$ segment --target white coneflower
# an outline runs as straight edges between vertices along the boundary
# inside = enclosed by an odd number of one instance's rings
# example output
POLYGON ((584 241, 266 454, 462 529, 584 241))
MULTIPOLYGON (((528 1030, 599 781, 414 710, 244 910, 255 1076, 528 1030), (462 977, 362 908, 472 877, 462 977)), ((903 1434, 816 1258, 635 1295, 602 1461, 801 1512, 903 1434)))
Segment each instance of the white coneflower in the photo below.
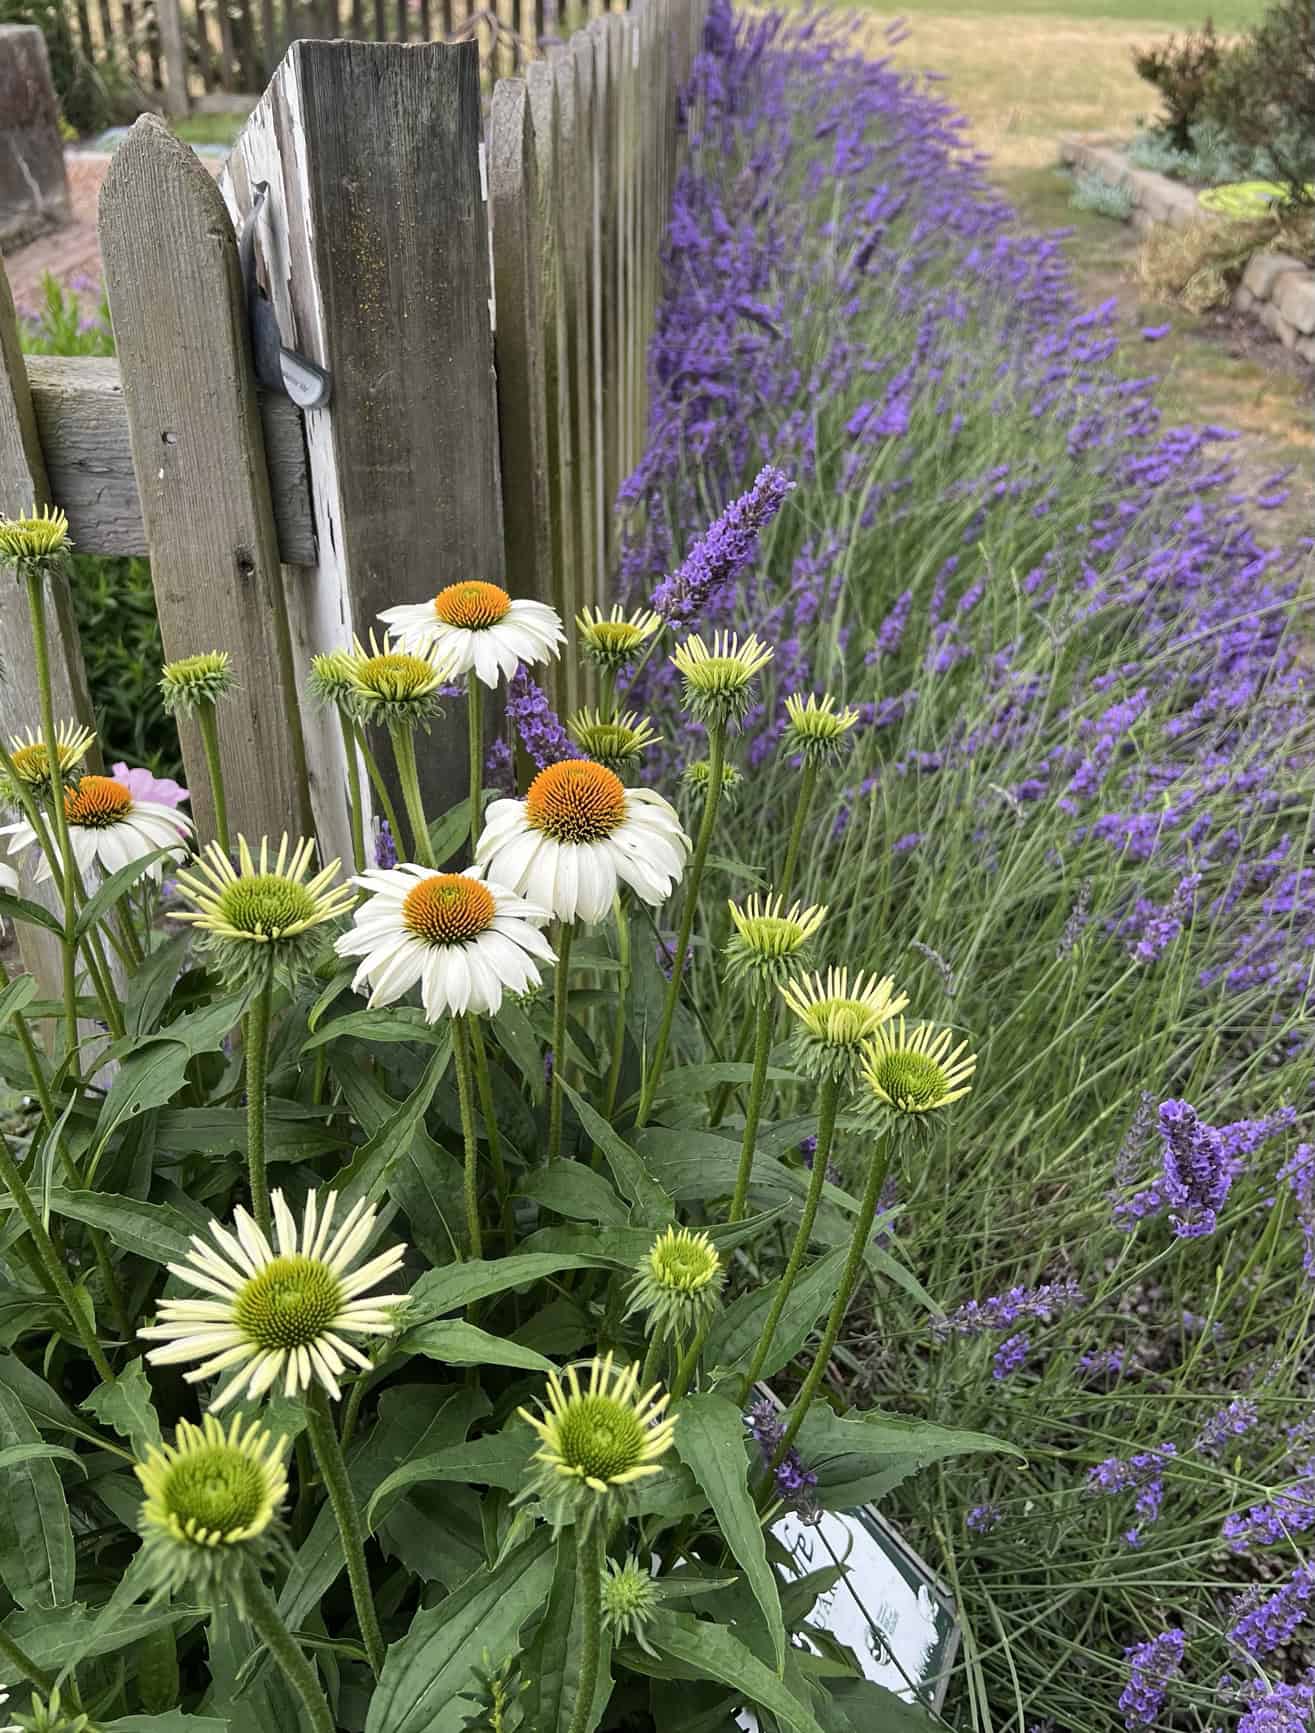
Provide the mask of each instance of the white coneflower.
POLYGON ((606 717, 599 710, 583 709, 566 719, 567 732, 586 757, 618 773, 633 770, 644 754, 660 737, 649 721, 633 711, 606 717))
MULTIPOLYGON (((9 749, 13 782, 38 798, 45 798, 51 791, 50 761, 45 741, 41 735, 30 730, 25 734, 12 736, 9 749)), ((71 781, 70 774, 83 760, 97 737, 92 731, 72 721, 61 721, 58 726, 56 738, 56 756, 62 783, 71 781)), ((16 798, 16 791, 5 790, 16 798)))
POLYGON ((840 757, 845 748, 849 734, 859 721, 859 711, 847 706, 837 710, 834 697, 827 693, 820 699, 811 693, 805 701, 797 695, 788 696, 785 702, 787 721, 783 744, 788 756, 800 755, 806 762, 824 763, 840 757))
POLYGON ((795 979, 780 988, 783 999, 796 1020, 792 1046, 796 1062, 813 1077, 852 1078, 863 1055, 865 1045, 887 1021, 901 1011, 907 1003, 907 994, 896 992, 893 978, 859 973, 851 980, 847 968, 830 968, 824 976, 819 973, 795 979))
POLYGON ((236 1210, 232 1230, 212 1220, 209 1238, 192 1236, 186 1262, 167 1266, 172 1274, 211 1297, 203 1300, 163 1300, 158 1307, 159 1322, 139 1332, 143 1338, 162 1342, 146 1356, 153 1364, 203 1362, 184 1376, 195 1383, 225 1372, 233 1373, 209 1407, 215 1412, 244 1395, 254 1401, 281 1380, 284 1394, 294 1396, 318 1382, 334 1399, 340 1395, 339 1380, 349 1363, 366 1370, 372 1363, 346 1336, 391 1336, 406 1295, 388 1294, 362 1298, 368 1290, 398 1271, 406 1249, 396 1245, 354 1271, 351 1266, 373 1234, 377 1211, 363 1200, 355 1203, 335 1229, 336 1193, 308 1195, 301 1233, 279 1190, 272 1195, 276 1249, 244 1209, 236 1210))
POLYGON ((357 641, 343 668, 348 686, 343 701, 356 720, 391 728, 415 728, 441 712, 447 674, 428 650, 408 649, 385 634, 382 644, 372 631, 368 648, 357 641))
POLYGON ((692 636, 679 646, 670 660, 682 677, 684 701, 688 709, 708 726, 742 720, 753 703, 753 680, 775 653, 752 634, 742 642, 732 633, 717 632, 709 645, 698 635, 692 636))
POLYGON ((448 679, 474 672, 485 685, 496 688, 499 678, 510 679, 520 663, 535 664, 558 657, 564 637, 560 616, 548 605, 525 599, 514 599, 498 584, 467 579, 445 587, 431 601, 390 607, 379 615, 406 648, 419 650, 435 659, 448 679))
POLYGON ((179 1592, 191 1583, 211 1590, 240 1588, 242 1572, 250 1562, 260 1563, 276 1538, 288 1484, 284 1465, 285 1437, 275 1439, 256 1423, 236 1418, 226 1427, 209 1414, 199 1426, 181 1420, 172 1445, 153 1446, 134 1470, 145 1495, 138 1517, 146 1571, 155 1588, 179 1592))
POLYGON ((458 873, 438 873, 419 865, 403 864, 391 869, 370 870, 353 881, 369 894, 355 912, 352 928, 335 942, 338 955, 363 959, 352 984, 356 991, 368 982, 372 1007, 391 1003, 419 982, 427 1021, 432 1023, 445 1015, 496 1014, 505 992, 526 993, 541 984, 537 962, 554 962, 554 952, 540 928, 549 918, 548 911, 520 898, 497 882, 486 882, 481 867, 458 873))
MULTIPOLYGON (((163 849, 173 849, 179 858, 185 853, 192 830, 191 820, 174 808, 154 801, 137 799, 123 782, 111 777, 90 774, 65 791, 64 804, 70 842, 76 863, 82 877, 102 873, 107 876, 134 861, 163 849)), ((12 837, 8 852, 12 856, 38 844, 35 834, 26 820, 0 827, 0 834, 12 837)), ((52 878, 50 861, 43 859, 35 875, 39 882, 52 878)), ((159 880, 163 866, 159 861, 150 869, 150 876, 159 880)))
POLYGON ((193 907, 172 917, 193 925, 201 935, 201 946, 214 954, 227 980, 267 979, 269 970, 279 970, 288 978, 298 978, 312 968, 323 943, 322 928, 352 908, 355 899, 349 885, 335 883, 340 863, 336 860, 310 877, 316 843, 306 838, 291 844, 286 834, 273 854, 267 837, 261 839, 258 857, 253 855, 245 837, 238 836, 238 867, 215 841, 176 879, 180 893, 193 907))
POLYGON ((645 1391, 639 1390, 640 1367, 636 1364, 617 1369, 611 1353, 585 1363, 586 1383, 574 1365, 548 1379, 547 1396, 538 1415, 523 1407, 517 1412, 538 1434, 540 1445, 532 1460, 532 1477, 521 1497, 539 1496, 546 1504, 556 1526, 572 1508, 586 1524, 599 1508, 632 1484, 660 1472, 659 1460, 671 1446, 677 1417, 667 1414, 669 1397, 658 1384, 645 1391))
POLYGON ((524 799, 492 802, 475 855, 492 880, 498 880, 564 921, 598 922, 610 911, 620 883, 628 885, 642 901, 655 906, 665 901, 682 874, 690 843, 672 806, 653 790, 627 788, 613 771, 588 760, 565 760, 547 767, 534 778, 524 799))
POLYGON ((782 897, 753 893, 742 906, 732 900, 727 903, 735 931, 724 949, 731 978, 750 975, 779 985, 784 979, 789 966, 820 928, 827 911, 821 904, 808 907, 797 901, 787 909, 782 897))
POLYGON ((599 667, 613 675, 635 659, 645 644, 663 628, 664 622, 653 610, 639 609, 627 615, 620 604, 614 604, 608 614, 591 607, 584 608, 575 620, 581 653, 599 667))
POLYGON ((977 1062, 965 1039, 952 1048, 953 1033, 925 1023, 907 1032, 902 1015, 896 1024, 878 1029, 866 1046, 863 1080, 877 1103, 900 1114, 922 1114, 951 1104, 969 1094, 977 1062))

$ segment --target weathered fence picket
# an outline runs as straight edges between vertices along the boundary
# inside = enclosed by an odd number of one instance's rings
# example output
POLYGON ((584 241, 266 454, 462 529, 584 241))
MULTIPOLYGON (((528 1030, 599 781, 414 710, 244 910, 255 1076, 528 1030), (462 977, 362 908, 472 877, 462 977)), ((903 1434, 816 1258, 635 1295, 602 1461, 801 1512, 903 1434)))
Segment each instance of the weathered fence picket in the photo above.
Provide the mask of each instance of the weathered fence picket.
MULTIPOLYGON (((338 727, 304 696, 310 656, 368 637, 383 606, 424 599, 458 577, 480 577, 553 602, 569 625, 581 606, 611 602, 618 563, 615 492, 640 455, 647 417, 646 353, 659 294, 660 242, 678 153, 677 91, 688 74, 706 0, 636 0, 628 13, 601 15, 493 91, 485 156, 477 45, 296 41, 278 65, 218 184, 158 120, 140 120, 116 157, 102 195, 101 236, 118 359, 21 356, 7 288, 0 297, 0 509, 52 502, 66 508, 79 551, 150 554, 167 656, 220 647, 232 653, 242 691, 219 713, 233 828, 255 836, 314 825, 326 854, 348 855, 347 770, 338 727), (248 322, 261 299, 282 345, 328 375, 328 400, 299 410, 262 363, 258 386, 248 322), (250 221, 254 281, 244 283, 236 233, 250 221)), ((420 754, 431 818, 456 801, 466 778, 464 698, 455 698, 420 754)), ((0 643, 12 672, 0 695, 0 725, 12 732, 37 720, 21 597, 0 595, 0 643)), ((56 591, 60 713, 91 719, 66 589, 56 591)), ((212 800, 199 740, 184 727, 183 753, 200 834, 212 833, 212 800)), ((569 712, 592 695, 570 655, 543 674, 556 705, 569 712)))

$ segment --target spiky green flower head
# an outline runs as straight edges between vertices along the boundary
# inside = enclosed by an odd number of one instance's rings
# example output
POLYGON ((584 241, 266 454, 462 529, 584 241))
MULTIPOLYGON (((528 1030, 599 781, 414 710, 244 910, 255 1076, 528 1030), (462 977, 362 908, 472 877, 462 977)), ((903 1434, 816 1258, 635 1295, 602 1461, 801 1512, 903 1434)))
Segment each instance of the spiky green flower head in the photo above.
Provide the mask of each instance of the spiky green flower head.
POLYGON ((165 710, 172 715, 191 717, 204 707, 214 708, 235 686, 230 654, 223 651, 207 651, 167 663, 162 670, 160 689, 165 710))
POLYGON ((760 897, 756 892, 742 905, 730 900, 728 906, 735 930, 724 948, 730 979, 750 978, 779 987, 784 981, 792 963, 803 951, 822 924, 827 911, 821 904, 807 907, 797 901, 787 909, 781 896, 760 897))
POLYGON ((16 578, 25 579, 31 573, 38 573, 58 562, 71 545, 67 517, 61 509, 47 506, 38 511, 12 518, 0 515, 0 560, 12 563, 16 578))
POLYGON ((752 634, 742 642, 730 632, 717 632, 709 646, 700 635, 693 635, 678 647, 671 660, 682 678, 684 703, 689 711, 708 726, 742 720, 754 702, 754 684, 757 674, 770 662, 775 652, 752 634))
POLYGON ((210 1413, 199 1426, 180 1421, 172 1444, 153 1447, 134 1470, 145 1495, 138 1517, 146 1568, 157 1593, 198 1586, 209 1595, 219 1588, 240 1594, 241 1579, 250 1563, 260 1564, 280 1537, 279 1517, 288 1488, 284 1462, 286 1437, 275 1439, 256 1423, 236 1417, 226 1426, 210 1413))
POLYGON ((662 629, 663 620, 651 610, 639 609, 627 615, 619 604, 614 604, 609 614, 588 606, 575 618, 581 653, 599 668, 614 674, 633 662, 647 643, 662 629))
POLYGON ((517 1411, 539 1436, 540 1446, 532 1458, 532 1479, 519 1498, 539 1497, 555 1529, 570 1521, 585 1527, 600 1513, 621 1513, 632 1485, 660 1472, 660 1459, 672 1445, 676 1417, 666 1415, 670 1396, 656 1385, 640 1393, 638 1363, 618 1369, 610 1352, 583 1365, 567 1367, 563 1376, 551 1375, 540 1414, 522 1408, 517 1411))
POLYGON ((336 650, 318 654, 312 657, 307 682, 307 689, 313 699, 323 706, 345 707, 353 690, 353 675, 354 657, 350 651, 336 650))
POLYGON ((651 1331, 662 1338, 686 1338, 704 1323, 717 1306, 725 1278, 720 1256, 708 1235, 670 1226, 645 1253, 630 1286, 630 1302, 626 1316, 639 1312, 646 1313, 651 1331))
POLYGON ((524 1726, 523 1698, 531 1682, 521 1675, 517 1659, 513 1658, 495 1665, 488 1651, 483 1650, 480 1665, 473 1670, 477 1689, 471 1689, 465 1694, 477 1698, 478 1704, 472 1719, 463 1724, 463 1733, 515 1733, 524 1726))
POLYGON ((173 915, 198 929, 200 947, 212 956, 229 985, 262 984, 274 975, 292 986, 312 975, 328 940, 327 926, 354 908, 355 896, 350 884, 335 884, 340 862, 336 860, 313 876, 309 876, 315 849, 314 841, 304 838, 293 845, 285 834, 272 858, 269 838, 263 838, 256 858, 244 837, 237 838, 238 867, 214 841, 176 879, 178 890, 192 909, 173 915))
POLYGON ((908 1032, 902 1015, 897 1021, 879 1029, 865 1047, 863 1081, 877 1106, 900 1115, 924 1115, 949 1105, 970 1093, 977 1057, 969 1052, 966 1040, 952 1047, 953 1033, 925 1022, 908 1032))
POLYGON ((838 760, 848 746, 850 732, 859 721, 859 712, 849 707, 838 709, 832 694, 826 694, 820 699, 811 693, 806 700, 794 694, 786 699, 787 724, 783 739, 783 750, 788 757, 801 756, 806 764, 817 765, 838 760))
POLYGON ((34 1692, 26 1712, 19 1714, 13 1722, 1 1729, 0 1733, 100 1733, 100 1724, 93 1721, 88 1714, 64 1705, 60 1688, 56 1685, 48 1699, 34 1692))
MULTIPOLYGON (((709 760, 696 760, 687 765, 682 775, 682 785, 699 804, 706 800, 711 783, 711 765, 709 760)), ((721 801, 733 806, 737 800, 743 783, 742 773, 728 762, 723 762, 721 778, 721 801)))
POLYGON ((380 642, 372 631, 368 650, 357 639, 351 659, 346 707, 358 721, 394 727, 423 725, 441 711, 446 672, 429 654, 397 648, 388 632, 380 642))
POLYGON ((886 1022, 907 1006, 907 994, 896 992, 893 978, 859 973, 851 981, 846 967, 796 978, 779 989, 796 1022, 792 1038, 792 1056, 799 1067, 814 1078, 853 1084, 865 1056, 865 1047, 886 1022))
MULTIPOLYGON (((12 777, 6 771, 1 790, 5 798, 17 800, 17 787, 21 787, 39 801, 49 797, 52 791, 49 756, 44 738, 30 729, 24 734, 11 737, 9 751, 12 768, 12 777)), ((69 720, 58 724, 56 735, 56 754, 61 785, 69 783, 97 737, 93 732, 69 720)))
POLYGON ((584 755, 619 775, 636 767, 649 747, 661 737, 648 720, 631 711, 605 719, 597 710, 583 709, 569 718, 566 725, 568 733, 584 755))
POLYGON ((605 1564, 601 1596, 603 1624, 616 1642, 632 1641, 648 1654, 657 1654, 647 1640, 646 1631, 651 1619, 662 1603, 659 1588, 649 1571, 635 1555, 629 1555, 622 1563, 608 1558, 605 1564))

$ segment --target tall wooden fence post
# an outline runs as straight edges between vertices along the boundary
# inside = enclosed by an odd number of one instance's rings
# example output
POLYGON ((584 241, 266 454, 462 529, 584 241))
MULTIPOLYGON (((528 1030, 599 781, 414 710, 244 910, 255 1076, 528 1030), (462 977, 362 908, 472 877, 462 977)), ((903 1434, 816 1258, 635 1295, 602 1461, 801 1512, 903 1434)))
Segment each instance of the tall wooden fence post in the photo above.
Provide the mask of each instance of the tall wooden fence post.
MULTIPOLYGON (((250 837, 309 832, 305 763, 261 421, 257 406, 236 240, 220 192, 193 152, 153 117, 142 117, 119 149, 103 184, 100 205, 101 246, 165 653, 169 659, 213 648, 230 652, 240 690, 218 711, 231 828, 250 837)), ((202 838, 215 834, 213 800, 198 731, 190 722, 180 731, 193 811, 202 838)))
MULTIPOLYGON (((12 516, 52 503, 8 278, 0 263, 0 513, 12 516)), ((6 739, 25 729, 40 730, 41 718, 27 602, 24 591, 6 572, 0 575, 0 710, 0 728, 6 739)), ((68 579, 61 573, 52 574, 47 595, 54 701, 56 716, 94 726, 68 579)), ((58 942, 41 927, 25 924, 18 928, 23 961, 49 995, 58 996, 61 968, 58 942)), ((45 900, 31 884, 31 860, 10 862, 20 868, 23 894, 45 900)))
MULTIPOLYGON (((478 46, 454 46, 302 41, 290 48, 230 158, 224 192, 236 214, 250 209, 254 183, 269 183, 269 221, 262 238, 264 273, 284 339, 331 373, 332 400, 305 415, 320 564, 303 575, 292 607, 294 639, 304 653, 368 634, 384 606, 430 599, 442 585, 467 576, 503 583, 505 571, 491 321, 488 228, 482 169, 478 46)), ((459 798, 466 772, 465 704, 458 698, 420 749, 422 781, 431 819, 459 798)))
POLYGON ((180 0, 157 0, 157 15, 161 50, 165 74, 163 101, 165 112, 171 117, 175 118, 187 115, 190 108, 187 74, 187 64, 182 27, 180 0))

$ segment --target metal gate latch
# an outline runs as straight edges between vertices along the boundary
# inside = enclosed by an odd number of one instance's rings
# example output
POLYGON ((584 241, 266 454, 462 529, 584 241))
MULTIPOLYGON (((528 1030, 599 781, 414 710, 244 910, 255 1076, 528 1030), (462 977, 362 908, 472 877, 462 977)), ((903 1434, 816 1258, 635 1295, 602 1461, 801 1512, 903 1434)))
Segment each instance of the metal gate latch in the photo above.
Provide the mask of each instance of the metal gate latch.
POLYGON ((253 183, 254 200, 239 239, 239 259, 245 285, 248 321, 257 380, 268 388, 282 392, 303 410, 325 407, 331 396, 330 372, 283 344, 275 310, 260 286, 255 267, 255 238, 268 195, 268 182, 253 183))

